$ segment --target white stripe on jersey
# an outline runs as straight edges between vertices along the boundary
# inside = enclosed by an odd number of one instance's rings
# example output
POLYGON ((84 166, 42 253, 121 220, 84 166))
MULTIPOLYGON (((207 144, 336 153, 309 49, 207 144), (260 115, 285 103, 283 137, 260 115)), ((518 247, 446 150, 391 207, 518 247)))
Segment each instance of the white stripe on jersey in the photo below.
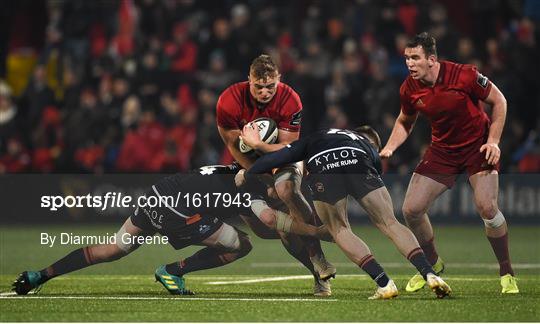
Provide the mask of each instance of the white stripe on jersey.
POLYGON ((160 195, 155 186, 154 184, 152 187, 153 190, 160 199, 160 202, 163 201, 163 203, 165 206, 176 214, 186 219, 190 218, 190 216, 187 216, 180 213, 176 210, 167 204, 167 203, 166 199, 161 199, 162 196, 160 195))

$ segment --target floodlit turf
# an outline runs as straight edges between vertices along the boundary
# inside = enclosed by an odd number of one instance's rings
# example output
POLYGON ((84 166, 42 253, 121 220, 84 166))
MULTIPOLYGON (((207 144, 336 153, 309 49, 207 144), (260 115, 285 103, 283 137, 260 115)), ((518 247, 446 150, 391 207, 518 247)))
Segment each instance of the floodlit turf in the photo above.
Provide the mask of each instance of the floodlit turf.
MULTIPOLYGON (((338 277, 333 282, 333 296, 329 298, 316 298, 311 296, 312 280, 304 276, 306 272, 285 253, 277 241, 268 241, 252 238, 255 247, 252 253, 240 261, 219 269, 203 271, 186 276, 188 288, 197 292, 196 296, 172 297, 152 278, 156 266, 191 254, 195 249, 176 251, 169 247, 146 246, 118 262, 100 265, 49 281, 39 294, 21 298, 4 296, 0 297, 0 321, 231 321, 307 321, 311 322, 368 321, 498 321, 540 321, 540 255, 538 243, 539 227, 511 227, 511 249, 513 261, 516 265, 521 293, 517 295, 501 295, 495 261, 481 227, 436 227, 439 250, 448 265, 444 276, 455 291, 451 299, 437 300, 429 290, 425 289, 417 293, 406 293, 404 287, 412 269, 389 242, 370 226, 362 226, 354 229, 371 247, 374 254, 400 288, 400 297, 387 301, 367 301, 375 288, 374 284, 332 245, 324 244, 328 258, 338 266, 338 277)), ((2 227, 0 231, 0 292, 7 292, 11 282, 21 270, 40 269, 77 247, 67 246, 49 248, 39 245, 39 232, 70 232, 82 234, 115 233, 115 226, 53 226, 45 228, 2 227)))

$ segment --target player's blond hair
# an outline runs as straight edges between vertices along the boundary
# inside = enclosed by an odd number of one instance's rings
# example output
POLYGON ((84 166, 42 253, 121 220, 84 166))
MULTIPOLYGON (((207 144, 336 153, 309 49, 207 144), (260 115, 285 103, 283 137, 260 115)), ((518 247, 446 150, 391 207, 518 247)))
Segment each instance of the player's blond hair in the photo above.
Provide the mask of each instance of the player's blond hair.
POLYGON ((269 55, 263 54, 253 60, 250 66, 250 75, 254 77, 257 80, 266 80, 269 78, 273 78, 279 74, 277 65, 276 64, 269 55))

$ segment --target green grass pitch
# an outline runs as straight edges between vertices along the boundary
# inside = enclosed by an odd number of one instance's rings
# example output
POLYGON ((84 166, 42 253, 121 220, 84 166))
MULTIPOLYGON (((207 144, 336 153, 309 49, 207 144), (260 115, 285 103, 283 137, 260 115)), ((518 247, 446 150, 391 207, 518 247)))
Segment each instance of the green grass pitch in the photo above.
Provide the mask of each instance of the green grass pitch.
MULTIPOLYGON (((486 321, 495 322, 540 321, 540 260, 539 243, 540 226, 510 226, 511 252, 521 293, 517 295, 501 295, 495 259, 480 225, 471 227, 436 226, 436 236, 439 252, 446 262, 447 270, 443 276, 455 291, 450 299, 437 300, 428 288, 416 293, 406 293, 404 287, 413 269, 386 238, 369 225, 355 227, 355 232, 367 242, 375 256, 400 288, 400 296, 394 300, 372 301, 366 299, 374 292, 375 285, 332 244, 323 244, 328 258, 338 266, 338 277, 332 281, 333 296, 329 298, 316 298, 312 296, 312 281, 307 274, 284 250, 278 241, 262 240, 251 235, 254 247, 252 253, 243 259, 225 267, 188 274, 186 278, 188 287, 196 292, 196 296, 172 297, 152 278, 156 266, 190 255, 197 247, 176 251, 168 246, 145 246, 120 261, 99 265, 55 279, 46 284, 39 294, 21 298, 3 295, 0 299, 0 321, 75 321, 79 322, 126 321, 252 322, 256 321, 359 322, 383 321, 462 322, 486 321)), ((77 247, 75 246, 57 246, 50 248, 39 244, 39 232, 69 232, 82 235, 112 233, 118 228, 114 225, 88 226, 57 226, 23 227, 3 226, 0 230, 0 293, 8 292, 11 283, 20 271, 41 269, 77 247)))

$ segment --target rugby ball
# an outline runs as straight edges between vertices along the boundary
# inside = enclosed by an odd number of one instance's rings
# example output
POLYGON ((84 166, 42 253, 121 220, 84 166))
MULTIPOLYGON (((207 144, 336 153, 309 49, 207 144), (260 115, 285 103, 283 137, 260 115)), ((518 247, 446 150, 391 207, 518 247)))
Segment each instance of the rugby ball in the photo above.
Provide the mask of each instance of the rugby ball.
MULTIPOLYGON (((256 119, 249 123, 256 126, 259 132, 260 137, 262 141, 268 144, 273 144, 277 142, 278 136, 278 130, 277 125, 274 120, 264 117, 256 119)), ((245 154, 249 154, 253 152, 253 149, 244 143, 241 138, 239 141, 239 149, 241 153, 245 154)))

